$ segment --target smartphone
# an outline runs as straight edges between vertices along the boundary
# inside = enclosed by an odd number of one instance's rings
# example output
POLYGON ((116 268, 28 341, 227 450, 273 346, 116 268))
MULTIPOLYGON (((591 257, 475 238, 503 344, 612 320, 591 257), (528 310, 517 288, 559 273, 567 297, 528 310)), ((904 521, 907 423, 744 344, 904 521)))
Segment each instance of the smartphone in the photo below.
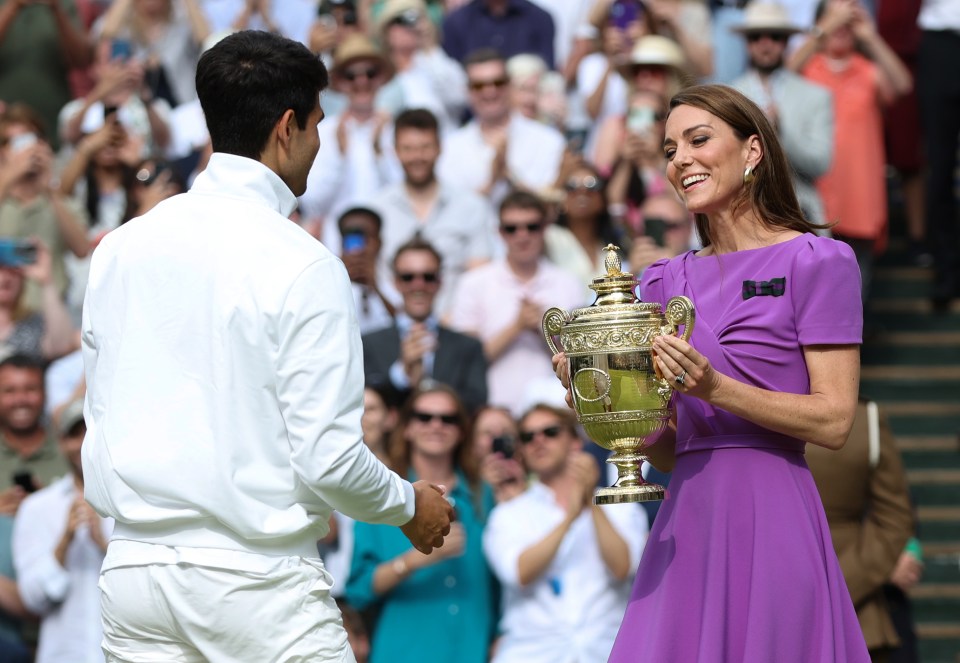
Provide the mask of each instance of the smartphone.
POLYGON ((515 455, 516 445, 514 439, 508 435, 503 435, 492 438, 492 452, 498 452, 502 454, 504 458, 511 458, 515 455))
POLYGON ((362 251, 366 246, 366 237, 363 232, 355 231, 349 231, 342 237, 342 246, 344 254, 351 253, 356 253, 362 251))
POLYGON ((37 259, 37 248, 33 241, 8 237, 0 238, 0 266, 9 267, 19 267, 30 264, 34 264, 37 259))
POLYGON ((663 219, 650 217, 652 218, 645 218, 643 222, 644 226, 644 234, 649 237, 660 247, 665 247, 665 234, 668 223, 663 219))
POLYGON ((611 6, 609 12, 609 24, 619 29, 624 30, 632 23, 641 19, 643 14, 643 4, 638 0, 615 0, 611 6))
POLYGON ((631 108, 628 113, 626 123, 629 132, 638 135, 649 133, 656 122, 656 115, 654 110, 650 108, 631 108))
POLYGON ((15 136, 10 139, 10 145, 12 152, 17 153, 27 149, 35 145, 39 141, 36 135, 32 133, 24 133, 15 136))
POLYGON ((113 39, 111 42, 110 60, 116 59, 125 60, 129 59, 132 55, 132 46, 129 41, 122 39, 113 39))
POLYGON ((27 471, 18 471, 13 474, 13 481, 14 485, 19 486, 27 493, 31 493, 36 491, 36 486, 31 473, 27 471))
POLYGON ((573 154, 579 155, 582 154, 585 146, 587 135, 587 130, 567 130, 566 135, 567 145, 567 149, 573 154))

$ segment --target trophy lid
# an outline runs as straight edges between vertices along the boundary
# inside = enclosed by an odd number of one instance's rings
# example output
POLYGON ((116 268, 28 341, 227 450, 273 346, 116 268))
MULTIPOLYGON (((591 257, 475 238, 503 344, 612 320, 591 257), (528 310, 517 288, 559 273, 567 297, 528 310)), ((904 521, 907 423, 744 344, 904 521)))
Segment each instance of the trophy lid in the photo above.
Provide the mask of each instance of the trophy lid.
POLYGON ((607 272, 605 276, 594 279, 589 287, 598 294, 593 306, 604 306, 637 302, 638 300, 634 292, 638 282, 633 274, 622 271, 622 263, 619 253, 619 247, 611 243, 602 249, 605 253, 604 262, 607 272))

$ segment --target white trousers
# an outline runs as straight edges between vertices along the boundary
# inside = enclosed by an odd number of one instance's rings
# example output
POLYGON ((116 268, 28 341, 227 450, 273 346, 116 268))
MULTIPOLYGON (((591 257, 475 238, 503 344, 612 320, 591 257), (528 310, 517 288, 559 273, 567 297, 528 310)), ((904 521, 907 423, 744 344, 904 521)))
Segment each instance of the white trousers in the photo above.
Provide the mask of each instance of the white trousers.
POLYGON ((108 663, 355 663, 339 611, 330 593, 332 579, 319 560, 296 557, 275 557, 239 552, 163 546, 126 541, 111 541, 100 579, 105 658, 108 663))

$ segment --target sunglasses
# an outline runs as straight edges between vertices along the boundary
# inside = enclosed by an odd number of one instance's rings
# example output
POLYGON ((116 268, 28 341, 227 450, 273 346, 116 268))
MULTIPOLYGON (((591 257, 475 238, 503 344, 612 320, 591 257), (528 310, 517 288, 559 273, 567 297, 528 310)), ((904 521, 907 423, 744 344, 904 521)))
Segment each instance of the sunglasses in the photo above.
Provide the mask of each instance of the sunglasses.
POLYGON ((459 417, 455 414, 446 414, 430 413, 419 411, 414 411, 411 416, 412 420, 426 424, 436 420, 440 421, 443 425, 459 425, 459 417))
POLYGON ((576 179, 570 179, 565 183, 564 188, 567 192, 571 192, 579 190, 583 190, 591 192, 600 190, 602 185, 599 179, 593 176, 588 176, 578 180, 576 179))
POLYGON ((536 222, 537 223, 517 224, 513 224, 509 225, 503 224, 500 227, 501 232, 507 235, 515 235, 521 228, 525 229, 527 233, 532 234, 540 232, 543 228, 542 223, 536 222))
POLYGON ((778 43, 786 43, 788 37, 785 33, 763 32, 754 32, 746 35, 747 41, 753 43, 761 40, 765 38, 778 43))
POLYGON ((370 67, 362 69, 349 69, 343 72, 343 78, 350 82, 352 82, 362 77, 368 80, 372 80, 380 75, 380 69, 376 67, 370 67))
POLYGON ((414 272, 405 272, 403 273, 398 273, 397 278, 404 283, 410 283, 419 278, 424 282, 430 284, 436 283, 439 281, 439 277, 438 273, 434 272, 412 273, 414 272))
POLYGON ((499 89, 503 88, 509 84, 509 78, 505 77, 489 80, 474 80, 468 82, 468 88, 472 91, 480 91, 489 86, 499 89))
POLYGON ((563 429, 561 425, 552 425, 539 430, 525 431, 521 431, 518 436, 521 442, 526 444, 533 441, 537 434, 541 434, 548 438, 552 439, 558 437, 561 433, 563 429))

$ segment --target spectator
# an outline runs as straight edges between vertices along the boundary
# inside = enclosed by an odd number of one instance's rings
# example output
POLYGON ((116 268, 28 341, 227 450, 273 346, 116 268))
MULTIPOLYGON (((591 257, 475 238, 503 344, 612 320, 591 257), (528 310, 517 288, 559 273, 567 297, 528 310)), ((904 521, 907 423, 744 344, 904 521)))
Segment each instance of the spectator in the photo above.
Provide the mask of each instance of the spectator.
POLYGON ((816 14, 817 26, 824 37, 811 36, 792 56, 790 66, 812 81, 820 84, 832 91, 834 102, 834 156, 829 171, 818 180, 817 185, 828 219, 837 224, 832 229, 835 236, 851 245, 856 255, 861 274, 862 298, 866 303, 872 279, 874 254, 884 249, 887 235, 887 197, 881 109, 911 89, 912 79, 905 66, 877 33, 871 17, 857 0, 820 0, 816 14), (871 59, 860 54, 858 47, 871 59))
POLYGON ((375 210, 365 207, 353 207, 341 214, 338 220, 338 228, 341 238, 341 258, 350 278, 361 334, 392 326, 400 297, 387 275, 388 271, 380 267, 382 219, 375 210))
POLYGON ((377 93, 392 74, 392 67, 372 41, 360 34, 347 36, 337 48, 331 73, 333 86, 344 92, 348 99, 347 106, 340 114, 327 117, 319 126, 321 147, 308 177, 307 191, 301 198, 301 209, 308 224, 320 227, 318 237, 329 247, 339 246, 341 240, 334 219, 350 206, 368 204, 382 188, 401 179, 402 172, 393 155, 389 114, 377 109, 377 93))
POLYGON ((469 411, 473 412, 487 402, 486 362, 482 345, 475 338, 461 334, 441 325, 434 311, 434 304, 441 281, 441 257, 432 245, 416 237, 397 249, 393 264, 395 286, 403 298, 403 310, 397 314, 395 323, 389 327, 363 336, 364 367, 367 383, 388 383, 404 395, 428 381, 437 381, 451 387, 469 411))
POLYGON ((586 53, 581 44, 592 38, 595 33, 587 21, 589 10, 596 0, 533 0, 533 2, 549 13, 554 23, 554 65, 552 69, 561 75, 564 81, 570 81, 575 74, 578 61, 586 53))
MULTIPOLYGON (((74 0, 52 0, 48 2, 34 2, 7 0, 0 8, 0 98, 6 102, 22 103, 36 110, 42 126, 48 129, 56 126, 58 112, 72 97, 68 76, 69 69, 86 67, 92 60, 92 50, 81 23, 74 0)), ((54 148, 59 147, 54 136, 54 148)))
POLYGON ((141 61, 145 71, 145 80, 151 98, 164 98, 171 108, 197 98, 195 83, 196 69, 202 43, 210 34, 209 26, 196 0, 116 0, 92 30, 101 43, 100 49, 109 53, 111 60, 117 57, 132 57, 141 61), (177 6, 175 2, 182 2, 182 6, 177 6))
POLYGON ((802 31, 799 27, 791 23, 785 8, 778 3, 759 0, 750 4, 744 15, 744 21, 734 28, 744 36, 749 57, 749 70, 730 84, 742 92, 763 110, 775 128, 793 171, 794 188, 806 218, 816 225, 828 223, 820 197, 815 187, 816 180, 828 171, 834 155, 834 106, 831 92, 822 86, 808 80, 784 67, 784 57, 789 37, 802 31))
POLYGON ((185 183, 168 162, 157 159, 150 158, 140 161, 135 168, 135 180, 129 194, 123 222, 127 221, 145 214, 162 201, 186 190, 185 183))
POLYGON ((447 56, 437 43, 437 32, 427 13, 427 8, 423 0, 389 0, 384 6, 377 22, 378 29, 396 75, 388 85, 398 87, 404 108, 426 108, 436 116, 444 132, 458 126, 467 102, 466 79, 463 69, 459 63, 447 56))
POLYGON ((458 183, 437 181, 436 170, 438 159, 442 158, 439 126, 435 117, 427 110, 415 109, 402 112, 395 120, 394 138, 395 152, 403 170, 403 181, 383 189, 371 203, 381 214, 384 220, 381 266, 385 271, 391 266, 383 260, 395 255, 400 246, 417 236, 431 243, 442 257, 443 267, 441 285, 436 308, 437 313, 442 319, 449 310, 451 296, 461 275, 466 271, 487 262, 493 253, 493 213, 487 201, 471 191, 463 190, 458 183))
POLYGON ((554 49, 555 25, 550 14, 528 0, 473 0, 448 13, 443 23, 443 48, 452 58, 464 64, 468 64, 470 54, 481 49, 495 49, 507 58, 520 53, 531 53, 539 55, 552 70, 555 64, 554 49))
POLYGON ((583 303, 584 285, 563 269, 552 264, 543 257, 546 207, 536 196, 525 192, 513 192, 505 198, 500 209, 500 234, 506 246, 505 259, 472 270, 463 276, 455 294, 450 323, 453 328, 478 337, 482 342, 489 366, 487 376, 490 403, 508 408, 516 416, 522 412, 534 392, 541 401, 549 394, 562 402, 563 393, 554 376, 549 353, 541 332, 542 316, 548 305, 571 309, 583 303))
POLYGON ((506 408, 493 406, 485 406, 479 410, 475 417, 473 429, 473 446, 480 468, 481 477, 493 490, 495 501, 499 503, 512 499, 526 490, 527 484, 526 472, 519 455, 516 421, 506 408))
POLYGON ((495 584, 482 554, 482 529, 493 504, 491 489, 480 481, 470 441, 466 411, 452 389, 437 384, 414 393, 404 407, 390 444, 393 469, 403 476, 413 476, 447 487, 447 498, 453 503, 458 516, 442 546, 428 556, 412 549, 396 528, 358 523, 355 530, 355 547, 347 597, 351 604, 361 610, 376 603, 381 610, 372 641, 370 663, 485 663, 496 622, 495 584))
POLYGON ((908 485, 901 458, 887 420, 875 402, 860 400, 847 444, 840 451, 833 451, 814 445, 807 445, 806 459, 817 485, 828 521, 831 536, 872 660, 884 660, 900 643, 889 613, 884 588, 895 571, 905 546, 915 527, 908 485))
POLYGON ((643 225, 643 231, 633 237, 629 254, 629 269, 639 278, 645 269, 656 261, 676 257, 693 247, 693 219, 673 191, 661 193, 647 198, 640 209, 643 225))
POLYGON ((549 71, 544 61, 539 56, 531 54, 520 54, 510 57, 506 62, 507 73, 510 81, 510 102, 513 110, 528 119, 539 121, 541 115, 540 106, 541 84, 542 77, 549 71))
MULTIPOLYGON (((40 125, 39 119, 33 111, 23 105, 12 105, 0 119, 0 236, 24 239, 34 237, 39 238, 49 250, 52 261, 52 279, 61 297, 68 287, 63 255, 69 249, 76 257, 85 257, 91 248, 85 230, 87 223, 82 209, 53 188, 53 154, 40 125)), ((25 293, 24 306, 40 311, 43 307, 43 293, 38 283, 28 283, 25 293)))
POLYGON ((337 604, 340 609, 349 644, 357 663, 367 663, 370 655, 370 640, 367 628, 360 614, 344 600, 338 599, 337 604))
POLYGON ((466 65, 470 102, 474 120, 451 134, 447 139, 437 169, 440 180, 481 193, 497 204, 512 186, 534 191, 538 191, 552 185, 556 180, 565 146, 565 139, 559 132, 511 111, 509 88, 510 81, 503 57, 495 51, 484 50, 473 53, 467 60, 466 65))
POLYGON ((58 426, 60 452, 69 464, 70 472, 52 484, 25 499, 15 521, 13 537, 13 549, 19 590, 27 609, 40 617, 40 624, 36 663, 60 663, 64 661, 102 661, 99 576, 113 524, 112 519, 101 519, 83 497, 83 474, 80 455, 86 428, 83 417, 83 401, 74 401, 62 412, 58 426))
POLYGON ((732 31, 733 27, 742 23, 744 9, 749 0, 709 0, 708 4, 710 8, 714 56, 712 82, 728 84, 745 72, 747 60, 746 49, 742 39, 732 31))
POLYGON ((612 647, 619 625, 609 616, 623 614, 629 594, 629 582, 638 563, 647 532, 646 513, 634 503, 601 507, 592 503, 599 472, 594 457, 584 451, 576 432, 573 414, 568 410, 537 404, 520 419, 521 452, 526 466, 537 480, 523 494, 494 508, 484 535, 484 553, 504 589, 504 607, 499 629, 502 633, 492 663, 575 663, 579 661, 605 661, 612 647))
POLYGON ((70 468, 57 449, 55 438, 43 422, 44 390, 42 363, 23 355, 14 355, 0 361, 0 475, 9 487, 0 494, 0 513, 14 516, 27 493, 40 488, 61 477, 70 468))

